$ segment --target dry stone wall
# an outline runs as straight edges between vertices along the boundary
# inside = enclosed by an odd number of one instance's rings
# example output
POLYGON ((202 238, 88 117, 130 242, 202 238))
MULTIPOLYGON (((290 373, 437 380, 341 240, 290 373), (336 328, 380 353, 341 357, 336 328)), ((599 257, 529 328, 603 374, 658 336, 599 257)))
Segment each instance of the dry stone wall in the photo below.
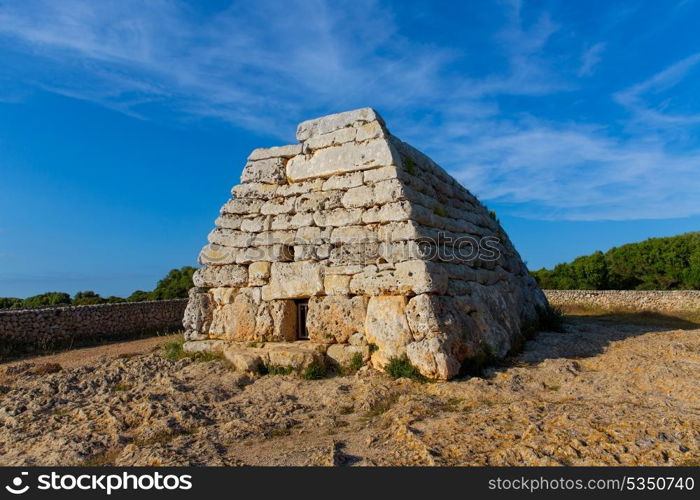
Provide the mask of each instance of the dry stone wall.
POLYGON ((501 227, 476 198, 430 158, 389 133, 381 117, 370 107, 302 122, 296 131, 299 144, 252 151, 231 199, 225 203, 199 259, 203 267, 195 274, 185 324, 187 340, 240 342, 294 340, 297 334, 295 299, 308 299, 307 325, 311 342, 348 345, 375 344, 371 364, 382 367, 392 358, 406 355, 426 376, 445 379, 456 375, 463 361, 486 350, 500 357, 507 353, 525 325, 536 320, 538 308, 546 307, 546 300, 501 227))
POLYGON ((700 291, 694 290, 652 291, 623 290, 545 290, 544 292, 552 306, 563 308, 572 308, 599 309, 607 311, 654 312, 669 314, 679 314, 683 315, 692 314, 700 315, 700 291))
POLYGON ((136 302, 34 309, 0 311, 0 356, 4 357, 45 351, 70 345, 78 345, 104 339, 120 338, 143 334, 180 330, 183 316, 187 303, 186 299, 136 302))

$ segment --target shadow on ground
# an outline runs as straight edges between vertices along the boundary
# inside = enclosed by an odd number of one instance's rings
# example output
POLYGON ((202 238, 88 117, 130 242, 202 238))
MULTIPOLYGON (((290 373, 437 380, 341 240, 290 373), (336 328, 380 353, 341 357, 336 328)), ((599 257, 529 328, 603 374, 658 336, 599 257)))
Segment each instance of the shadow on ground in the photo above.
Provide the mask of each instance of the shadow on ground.
POLYGON ((602 354, 612 342, 640 336, 653 332, 668 330, 691 330, 700 329, 700 323, 686 319, 655 313, 634 313, 573 314, 565 316, 564 332, 539 332, 534 339, 527 342, 523 352, 510 360, 509 366, 538 363, 547 359, 556 359, 561 358, 572 359, 592 357, 602 354))

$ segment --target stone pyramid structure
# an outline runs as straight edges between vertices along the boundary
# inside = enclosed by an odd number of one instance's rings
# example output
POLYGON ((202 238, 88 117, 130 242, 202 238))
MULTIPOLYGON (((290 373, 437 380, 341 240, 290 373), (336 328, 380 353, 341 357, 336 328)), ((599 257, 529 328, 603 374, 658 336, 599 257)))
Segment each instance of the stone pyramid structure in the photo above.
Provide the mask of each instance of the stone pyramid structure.
POLYGON ((199 258, 202 267, 196 272, 185 317, 187 351, 220 350, 240 369, 254 369, 262 364, 302 367, 314 363, 344 364, 361 355, 364 363, 380 368, 404 356, 427 377, 446 380, 457 375, 465 362, 483 355, 502 357, 521 341, 523 331, 533 326, 548 303, 497 220, 474 196, 427 156, 390 134, 382 118, 370 107, 305 121, 297 127, 298 144, 254 150, 248 158, 239 185, 234 187, 199 258))

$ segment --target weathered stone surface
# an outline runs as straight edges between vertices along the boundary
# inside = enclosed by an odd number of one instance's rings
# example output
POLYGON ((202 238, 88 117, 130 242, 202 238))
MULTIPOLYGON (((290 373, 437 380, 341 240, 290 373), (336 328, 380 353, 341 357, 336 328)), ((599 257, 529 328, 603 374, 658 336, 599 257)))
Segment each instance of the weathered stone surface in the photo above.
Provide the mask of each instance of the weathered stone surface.
POLYGON ((461 361, 451 355, 444 343, 441 339, 433 337, 418 342, 414 342, 408 345, 406 350, 409 361, 418 368, 423 375, 429 378, 447 380, 457 375, 461 366, 461 361))
POLYGON ((235 370, 243 372, 251 372, 256 373, 260 372, 264 365, 263 357, 255 351, 259 351, 260 350, 251 348, 245 349, 238 349, 234 347, 223 348, 223 355, 231 364, 235 370))
POLYGON ((326 355, 330 362, 330 364, 343 368, 348 367, 357 353, 361 355, 363 363, 367 363, 370 358, 370 351, 368 345, 357 345, 337 344, 329 345, 326 355))
POLYGON ((241 183, 246 183, 250 182, 274 184, 283 184, 286 182, 285 169, 286 160, 279 158, 270 158, 257 161, 249 161, 246 165, 241 176, 241 183))
POLYGON ((378 348, 371 356, 373 366, 384 367, 392 357, 400 357, 406 353, 406 346, 413 340, 408 323, 406 319, 405 310, 407 299, 402 296, 380 296, 369 298, 365 323, 365 336, 369 344, 374 344, 378 348))
POLYGON ((328 295, 324 297, 314 297, 309 300, 307 323, 309 338, 313 341, 329 343, 346 343, 351 335, 363 329, 367 306, 367 298, 362 296, 349 297, 328 295))
POLYGON ((358 186, 347 190, 343 196, 341 201, 343 206, 346 208, 361 208, 370 207, 376 204, 373 188, 368 186, 358 186))
POLYGON ((331 226, 334 227, 338 227, 359 224, 362 218, 362 209, 345 209, 341 208, 325 212, 315 212, 313 215, 313 220, 316 225, 323 227, 331 226))
POLYGON ((380 125, 384 124, 383 120, 376 111, 371 108, 367 107, 359 109, 330 115, 302 122, 297 126, 296 136, 299 141, 306 141, 310 138, 330 133, 343 128, 349 127, 360 126, 372 122, 376 122, 380 125))
POLYGON ((279 146, 268 148, 258 148, 252 151, 248 158, 249 161, 263 160, 273 158, 291 158, 291 157, 301 153, 301 144, 294 144, 292 145, 279 146))
POLYGON ((347 143, 340 146, 317 150, 309 156, 301 155, 294 157, 286 165, 286 176, 294 182, 320 177, 325 178, 335 175, 374 168, 381 166, 396 164, 400 162, 400 157, 390 144, 383 140, 377 139, 363 144, 347 143))
POLYGON ((350 292, 354 294, 363 294, 373 295, 394 294, 415 295, 425 293, 444 294, 447 290, 448 279, 446 273, 438 264, 417 260, 395 263, 395 270, 379 271, 371 269, 355 275, 350 282, 350 292))
POLYGON ((225 265, 221 266, 213 265, 207 265, 194 272, 193 279, 194 287, 204 287, 208 288, 215 287, 237 287, 242 286, 248 281, 248 270, 246 267, 237 265, 225 265))
POLYGON ((257 216, 253 217, 249 217, 241 220, 240 227, 241 231, 252 232, 259 232, 270 229, 270 217, 264 216, 257 216))
POLYGON ((331 274, 326 274, 324 278, 324 290, 327 295, 349 295, 349 286, 351 277, 347 275, 331 274))
POLYGON ((355 140, 357 133, 357 129, 353 127, 345 127, 347 128, 342 128, 335 131, 311 137, 305 141, 304 145, 307 151, 341 145, 355 140))
POLYGON ((221 214, 244 215, 258 214, 265 201, 260 199, 255 199, 243 198, 241 199, 236 198, 228 200, 221 210, 221 214))
POLYGON ((363 172, 354 172, 351 173, 333 176, 324 181, 321 189, 325 191, 330 190, 345 190, 363 185, 363 172))
POLYGON ((250 264, 248 268, 249 282, 249 286, 262 286, 268 283, 270 275, 271 263, 264 261, 258 261, 250 264))
POLYGON ((271 272, 270 283, 262 288, 262 291, 264 300, 295 298, 307 298, 320 294, 323 290, 323 282, 321 268, 320 264, 314 262, 302 261, 298 262, 282 263, 274 262, 271 267, 271 272))
POLYGON ((183 318, 183 325, 186 332, 190 332, 191 337, 196 333, 208 331, 212 320, 212 312, 213 308, 211 299, 209 295, 205 290, 198 288, 192 288, 189 292, 189 300, 183 318))
POLYGON ((295 200, 292 198, 275 198, 265 202, 260 208, 260 213, 264 215, 274 215, 290 213, 294 210, 295 200))
POLYGON ((317 344, 310 342, 304 342, 302 343, 275 343, 267 344, 269 363, 270 366, 290 368, 298 372, 314 364, 323 366, 325 362, 325 354, 326 346, 322 344, 317 344))
POLYGON ((267 200, 274 198, 278 188, 278 184, 254 183, 250 183, 240 184, 234 187, 231 192, 234 197, 239 198, 249 198, 267 200))
POLYGON ((242 288, 233 296, 233 300, 229 303, 222 303, 213 310, 213 316, 209 332, 212 337, 237 341, 262 340, 256 329, 256 320, 260 299, 260 288, 242 288))
POLYGON ((267 303, 272 322, 272 331, 270 336, 266 337, 266 340, 273 341, 292 341, 296 340, 297 334, 297 311, 296 306, 293 300, 272 300, 267 303))
POLYGON ((227 345, 226 342, 219 340, 197 340, 193 341, 188 341, 183 344, 183 351, 187 353, 202 353, 206 352, 211 353, 221 353, 227 345))

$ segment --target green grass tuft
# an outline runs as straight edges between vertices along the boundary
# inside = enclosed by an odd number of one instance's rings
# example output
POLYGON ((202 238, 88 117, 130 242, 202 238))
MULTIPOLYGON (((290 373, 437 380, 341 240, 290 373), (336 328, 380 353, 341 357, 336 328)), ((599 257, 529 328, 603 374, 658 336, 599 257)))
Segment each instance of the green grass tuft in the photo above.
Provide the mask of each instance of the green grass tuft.
POLYGON ((356 352, 352 357, 350 362, 347 367, 347 371, 350 373, 355 373, 363 367, 364 363, 363 358, 361 353, 356 352))
POLYGON ((388 375, 393 378, 407 378, 422 382, 427 380, 414 365, 411 364, 407 356, 405 354, 401 357, 391 357, 385 369, 385 370, 388 375))
POLYGON ((216 352, 203 352, 189 353, 185 352, 183 348, 185 341, 184 336, 178 336, 177 340, 168 341, 162 345, 162 356, 167 359, 173 361, 178 361, 184 358, 191 358, 196 361, 203 362, 219 360, 223 358, 223 354, 216 352))
POLYGON ((272 375, 288 375, 294 372, 293 368, 271 364, 265 366, 263 371, 267 374, 272 375))
POLYGON ((537 309, 539 330, 562 332, 564 331, 563 324, 564 326, 564 315, 560 309, 549 306, 545 308, 538 307, 537 309))
POLYGON ((310 380, 315 380, 324 378, 326 375, 326 369, 324 365, 317 363, 313 363, 304 369, 301 375, 303 379, 310 380))

